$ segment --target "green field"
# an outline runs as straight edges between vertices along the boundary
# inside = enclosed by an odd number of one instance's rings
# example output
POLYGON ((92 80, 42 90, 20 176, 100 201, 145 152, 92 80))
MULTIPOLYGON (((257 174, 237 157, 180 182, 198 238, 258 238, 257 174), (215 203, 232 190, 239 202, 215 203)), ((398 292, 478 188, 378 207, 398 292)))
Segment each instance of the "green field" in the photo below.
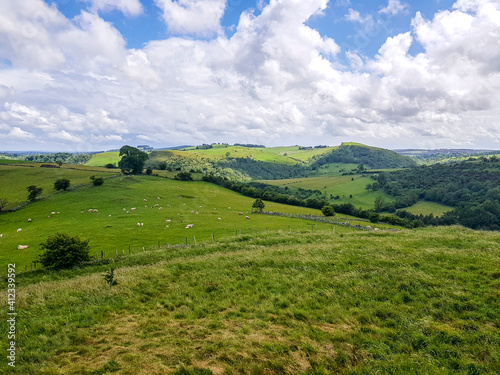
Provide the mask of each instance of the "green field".
POLYGON ((54 187, 54 183, 57 179, 66 178, 70 180, 72 186, 83 184, 90 184, 89 177, 93 175, 104 178, 119 174, 119 171, 93 167, 79 166, 65 164, 60 168, 40 168, 41 163, 26 163, 18 165, 6 164, 0 163, 0 198, 6 198, 9 203, 6 209, 12 208, 26 201, 28 196, 27 187, 33 184, 44 189, 41 198, 46 197, 51 194, 55 193, 54 187))
MULTIPOLYGON (((269 233, 256 236, 244 235, 213 244, 168 249, 118 258, 113 262, 58 273, 44 272, 18 273, 16 279, 17 347, 16 367, 8 370, 12 374, 106 374, 137 375, 148 374, 427 374, 500 374, 500 275, 499 271, 500 239, 498 232, 478 232, 458 227, 441 227, 399 232, 377 232, 333 234, 329 231, 310 233, 269 233), (102 274, 113 266, 118 285, 111 288, 105 284, 102 274)), ((6 354, 8 342, 0 339, 0 348, 6 354)), ((0 367, 7 368, 5 354, 0 358, 0 367)), ((7 324, 2 324, 1 335, 7 338, 7 324)))
POLYGON ((389 201, 394 199, 382 191, 371 191, 366 190, 366 185, 374 182, 371 178, 355 175, 353 176, 326 176, 303 178, 279 180, 268 180, 260 181, 271 185, 284 186, 307 189, 318 190, 325 194, 327 199, 334 203, 351 203, 355 206, 365 209, 373 209, 376 197, 380 196, 389 201), (330 199, 330 195, 341 197, 335 200, 330 199))
POLYGON ((102 153, 94 154, 90 160, 86 163, 86 165, 91 166, 102 166, 102 167, 110 163, 116 165, 117 165, 120 160, 119 152, 104 152, 102 153))
POLYGON ((431 214, 431 213, 435 216, 442 216, 445 212, 453 210, 455 208, 448 206, 432 202, 424 201, 420 201, 409 207, 405 208, 405 210, 413 214, 417 215, 421 214, 425 216, 431 214))
MULTIPOLYGON (((250 234, 268 229, 293 231, 312 229, 311 223, 315 225, 315 229, 330 228, 333 232, 332 225, 300 219, 263 215, 253 215, 250 208, 255 199, 245 197, 236 193, 205 182, 182 182, 154 176, 116 177, 105 181, 104 186, 95 188, 87 186, 49 196, 18 211, 0 215, 0 226, 3 236, 0 240, 0 264, 4 265, 13 261, 23 264, 30 264, 39 254, 39 244, 52 234, 63 232, 91 239, 91 244, 95 252, 105 251, 107 255, 133 247, 187 243, 193 243, 195 236, 198 242, 209 242, 213 233, 217 239, 237 234, 250 234), (28 245, 29 249, 17 250, 17 245, 28 245), (186 229, 186 224, 194 224, 194 228, 186 229), (90 213, 88 209, 96 209, 99 211, 90 213), (140 228, 136 223, 144 223, 140 228), (245 219, 248 214, 252 219, 245 219), (17 233, 19 227, 22 231, 17 233)), ((321 211, 302 207, 289 206, 266 201, 266 210, 292 214, 315 215, 322 216, 321 211)), ((368 223, 342 215, 342 221, 348 220, 354 225, 359 223, 366 227, 368 223)), ((338 227, 336 231, 346 231, 345 227, 338 227)), ((376 225, 382 229, 389 226, 382 224, 376 225)))

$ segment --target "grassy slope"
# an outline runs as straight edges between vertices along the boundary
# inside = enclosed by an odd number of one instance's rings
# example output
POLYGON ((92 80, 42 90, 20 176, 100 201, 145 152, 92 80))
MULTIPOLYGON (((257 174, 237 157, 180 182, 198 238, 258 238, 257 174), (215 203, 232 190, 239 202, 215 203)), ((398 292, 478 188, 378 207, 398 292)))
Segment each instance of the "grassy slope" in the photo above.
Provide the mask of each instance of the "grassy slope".
POLYGON ((451 211, 455 208, 448 206, 444 205, 433 202, 424 201, 420 201, 409 207, 405 208, 405 210, 411 213, 418 215, 420 214, 425 215, 434 214, 434 216, 439 216, 443 215, 446 211, 451 211))
MULTIPOLYGON (((118 259, 114 265, 119 284, 112 288, 105 286, 102 275, 109 265, 60 273, 58 281, 49 281, 57 275, 25 274, 17 277, 18 344, 21 348, 13 374, 103 374, 108 369, 118 369, 118 374, 170 374, 181 367, 210 369, 214 374, 313 374, 500 374, 500 311, 498 307, 500 276, 498 268, 500 234, 493 232, 476 232, 457 227, 386 233, 349 233, 332 236, 330 232, 298 234, 270 234, 254 238, 244 236, 218 244, 166 250, 118 259)), ((0 347, 5 352, 6 340, 0 340, 0 347)), ((1 356, 0 364, 4 369, 6 357, 1 356)), ((2 336, 6 338, 6 325, 2 325, 2 336)))
POLYGON ((117 152, 105 152, 97 154, 92 155, 92 157, 86 164, 86 165, 91 166, 104 166, 109 163, 118 165, 118 163, 120 160, 119 152, 115 151, 117 152))
MULTIPOLYGON (((241 230, 243 234, 265 229, 285 229, 290 225, 293 231, 310 227, 311 222, 318 229, 332 226, 311 221, 263 215, 252 215, 250 211, 254 199, 245 197, 233 192, 205 182, 180 182, 152 176, 123 177, 107 180, 103 186, 98 188, 85 187, 66 192, 59 193, 30 205, 16 212, 0 215, 0 226, 3 236, 0 240, 0 265, 15 261, 24 266, 34 260, 39 252, 39 246, 48 236, 57 232, 64 232, 91 239, 92 253, 104 251, 109 255, 115 254, 115 250, 128 250, 128 246, 138 247, 170 243, 175 244, 185 243, 187 237, 190 244, 194 241, 194 235, 199 243, 211 241, 212 232, 218 238, 235 235, 235 230, 241 230), (28 249, 17 251, 17 245, 29 245, 28 249), (87 209, 98 209, 99 213, 89 213, 87 209), (194 228, 185 229, 186 224, 195 224, 194 228), (158 203, 164 209, 150 208, 158 203), (138 227, 137 222, 144 223, 144 227, 138 227), (251 216, 250 220, 244 219, 247 214, 251 216), (239 211, 244 212, 244 216, 237 215, 239 211), (23 228, 21 233, 15 232, 19 228, 23 228), (61 214, 50 215, 53 211, 61 214), (166 224, 167 218, 173 221, 166 224), (200 214, 191 213, 192 209, 200 214), (32 222, 27 222, 28 218, 32 218, 32 222), (131 212, 126 213, 123 208, 131 212), (133 206, 136 210, 130 211, 133 206)), ((290 206, 267 202, 266 210, 289 213, 321 215, 320 210, 290 206)), ((352 219, 348 218, 352 224, 357 224, 352 219)), ((377 225, 382 229, 386 225, 377 225)), ((341 231, 346 229, 340 226, 341 231)))
POLYGON ((334 196, 340 195, 340 200, 332 200, 333 203, 351 203, 357 207, 361 207, 365 209, 373 209, 376 197, 380 196, 389 201, 394 199, 382 191, 375 192, 366 190, 366 185, 374 181, 370 178, 358 176, 325 176, 280 180, 271 180, 261 181, 269 184, 281 186, 298 187, 305 189, 317 189, 326 194, 328 200, 331 194, 334 196), (348 198, 352 194, 354 198, 348 198))
POLYGON ((106 177, 118 174, 120 172, 101 168, 70 165, 65 164, 60 168, 40 168, 41 163, 26 163, 19 165, 4 165, 0 164, 0 197, 5 198, 9 201, 8 209, 16 206, 26 201, 28 194, 26 188, 31 185, 35 185, 44 189, 41 197, 45 197, 55 192, 54 187, 54 182, 60 178, 68 178, 72 186, 80 184, 86 184, 90 183, 89 177, 93 175, 100 177, 106 177))

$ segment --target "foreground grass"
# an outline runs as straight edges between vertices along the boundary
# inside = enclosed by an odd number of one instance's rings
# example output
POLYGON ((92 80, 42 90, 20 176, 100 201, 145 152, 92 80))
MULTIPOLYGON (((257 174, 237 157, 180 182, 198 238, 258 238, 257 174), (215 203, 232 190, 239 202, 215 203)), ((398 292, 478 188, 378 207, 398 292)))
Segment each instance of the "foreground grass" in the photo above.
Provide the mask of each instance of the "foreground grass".
POLYGON ((457 227, 397 232, 331 234, 327 233, 270 233, 257 237, 243 236, 217 244, 172 249, 117 259, 114 264, 118 285, 112 288, 104 284, 102 274, 109 264, 68 271, 59 274, 27 273, 18 276, 17 302, 18 316, 18 363, 12 374, 101 374, 115 372, 122 374, 224 374, 329 374, 495 374, 500 372, 500 311, 498 304, 500 293, 500 234, 492 232, 476 232, 457 227))

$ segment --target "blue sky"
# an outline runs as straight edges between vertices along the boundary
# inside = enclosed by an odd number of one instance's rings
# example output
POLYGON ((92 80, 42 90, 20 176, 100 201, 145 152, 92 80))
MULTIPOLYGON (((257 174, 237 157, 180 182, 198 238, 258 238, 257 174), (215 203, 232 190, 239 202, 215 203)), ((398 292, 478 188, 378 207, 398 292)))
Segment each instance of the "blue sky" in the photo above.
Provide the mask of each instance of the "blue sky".
POLYGON ((500 148, 500 6, 497 0, 442 0, 420 1, 386 0, 40 0, 0 0, 0 137, 3 141, 0 150, 47 150, 92 151, 148 143, 155 147, 213 142, 289 145, 339 144, 344 141, 355 141, 388 148, 500 148))

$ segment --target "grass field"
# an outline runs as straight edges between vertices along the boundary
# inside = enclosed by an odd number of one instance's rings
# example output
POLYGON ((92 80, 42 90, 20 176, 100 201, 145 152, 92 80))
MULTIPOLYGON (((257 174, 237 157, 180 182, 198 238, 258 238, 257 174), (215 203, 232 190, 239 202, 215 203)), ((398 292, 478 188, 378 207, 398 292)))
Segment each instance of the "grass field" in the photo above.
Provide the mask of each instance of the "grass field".
POLYGON ((405 208, 405 210, 413 214, 417 215, 421 214, 425 216, 431 214, 431 213, 435 216, 442 216, 445 212, 453 210, 455 208, 448 206, 432 202, 424 201, 420 201, 409 207, 405 208))
POLYGON ((119 152, 104 152, 102 153, 94 154, 90 160, 86 163, 86 165, 91 166, 104 166, 110 163, 113 164, 117 165, 121 158, 119 155, 119 152))
MULTIPOLYGON (((0 265, 15 261, 23 265, 30 264, 39 254, 39 245, 50 235, 60 232, 68 233, 90 239, 93 252, 105 251, 107 255, 133 247, 187 243, 193 243, 195 236, 198 242, 209 242, 213 233, 217 239, 235 235, 237 230, 243 235, 267 229, 299 230, 312 228, 311 224, 315 224, 315 229, 332 228, 331 224, 318 223, 307 220, 283 217, 251 214, 251 207, 254 200, 211 184, 197 181, 189 182, 172 181, 165 178, 150 176, 112 178, 106 181, 102 187, 95 188, 88 186, 66 192, 58 193, 29 205, 18 211, 0 215, 0 226, 3 236, 0 240, 0 265), (28 245, 29 249, 17 250, 17 245, 28 245), (186 229, 186 224, 194 224, 194 228, 186 229), (90 213, 88 209, 96 209, 99 211, 90 213), (143 223, 144 227, 138 227, 136 223, 143 223), (244 219, 249 214, 250 220, 244 219), (17 233, 18 227, 23 230, 17 233)), ((319 210, 267 202, 265 210, 285 213, 322 215, 319 210)), ((343 215, 341 221, 349 220, 353 225, 359 223, 368 224, 343 215)), ((345 227, 338 227, 337 231, 345 231, 345 227)), ((383 223, 378 228, 387 228, 383 223)))
POLYGON ((280 186, 286 186, 307 189, 319 190, 326 195, 327 199, 334 203, 352 203, 354 206, 366 209, 373 209, 376 197, 380 196, 389 201, 394 199, 382 191, 371 191, 366 190, 366 185, 373 182, 372 178, 363 177, 356 175, 354 176, 325 176, 279 180, 268 180, 260 181, 268 184, 280 186), (330 195, 341 197, 337 200, 331 200, 330 195))
POLYGON ((33 185, 43 188, 42 198, 54 193, 54 182, 60 178, 66 178, 70 180, 72 186, 80 184, 90 184, 89 177, 93 175, 97 177, 107 177, 119 174, 120 171, 101 168, 71 165, 65 164, 60 168, 40 168, 41 163, 24 163, 19 165, 5 164, 0 163, 0 198, 6 198, 9 203, 6 209, 12 208, 26 201, 28 196, 27 187, 33 185))
MULTIPOLYGON (((219 243, 164 250, 118 258, 112 263, 57 273, 34 272, 16 276, 17 346, 16 366, 8 372, 14 374, 96 374, 115 373, 124 375, 183 374, 500 374, 500 275, 499 271, 500 239, 498 232, 477 232, 458 227, 400 231, 333 234, 329 232, 301 233, 271 233, 227 239, 219 243), (118 285, 111 288, 105 284, 102 274, 114 266, 118 285)), ((0 348, 5 354, 8 342, 0 339, 0 348)), ((0 368, 7 368, 4 354, 0 359, 0 368)), ((7 324, 1 326, 2 337, 7 337, 7 324)))

